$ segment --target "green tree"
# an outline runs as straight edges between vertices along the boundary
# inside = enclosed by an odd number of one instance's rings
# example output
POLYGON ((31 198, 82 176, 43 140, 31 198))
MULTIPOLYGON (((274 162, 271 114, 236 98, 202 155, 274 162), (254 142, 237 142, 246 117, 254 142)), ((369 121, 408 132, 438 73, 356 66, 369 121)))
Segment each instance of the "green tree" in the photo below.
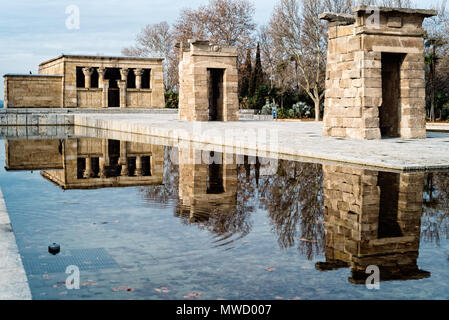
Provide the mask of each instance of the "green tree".
POLYGON ((246 61, 245 61, 241 75, 242 76, 240 92, 240 96, 243 97, 248 97, 249 95, 249 89, 251 80, 252 70, 252 59, 251 48, 248 48, 247 51, 246 61))
POLYGON ((255 95, 257 90, 263 83, 263 73, 261 60, 260 47, 260 43, 258 43, 257 46, 256 56, 256 60, 253 73, 249 91, 250 91, 250 95, 253 96, 255 95))

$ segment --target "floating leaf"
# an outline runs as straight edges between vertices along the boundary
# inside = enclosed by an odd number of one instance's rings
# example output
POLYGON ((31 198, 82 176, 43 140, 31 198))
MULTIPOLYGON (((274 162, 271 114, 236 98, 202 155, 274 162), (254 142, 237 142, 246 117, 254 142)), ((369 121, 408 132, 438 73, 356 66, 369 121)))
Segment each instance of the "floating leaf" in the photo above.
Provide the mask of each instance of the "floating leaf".
POLYGON ((276 269, 277 268, 270 267, 266 267, 265 270, 271 272, 275 271, 276 269))
POLYGON ((190 293, 188 295, 184 296, 185 299, 194 298, 200 298, 202 294, 201 292, 196 293, 194 292, 190 293))

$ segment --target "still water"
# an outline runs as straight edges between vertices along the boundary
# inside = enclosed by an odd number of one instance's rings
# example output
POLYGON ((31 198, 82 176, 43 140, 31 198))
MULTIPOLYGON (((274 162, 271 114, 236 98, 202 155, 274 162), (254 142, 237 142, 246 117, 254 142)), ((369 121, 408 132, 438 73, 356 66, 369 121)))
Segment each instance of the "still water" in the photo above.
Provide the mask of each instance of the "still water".
POLYGON ((5 167, 0 170, 0 183, 34 299, 449 299, 449 173, 402 173, 380 172, 355 168, 233 155, 214 152, 97 138, 67 138, 34 140, 5 140, 0 155, 5 167), (368 290, 365 285, 368 266, 378 266, 382 280, 379 290, 368 290), (68 266, 76 266, 80 271, 80 290, 68 290, 65 283, 68 276, 65 272, 68 266), (61 244, 61 252, 57 255, 48 254, 48 244, 61 244))

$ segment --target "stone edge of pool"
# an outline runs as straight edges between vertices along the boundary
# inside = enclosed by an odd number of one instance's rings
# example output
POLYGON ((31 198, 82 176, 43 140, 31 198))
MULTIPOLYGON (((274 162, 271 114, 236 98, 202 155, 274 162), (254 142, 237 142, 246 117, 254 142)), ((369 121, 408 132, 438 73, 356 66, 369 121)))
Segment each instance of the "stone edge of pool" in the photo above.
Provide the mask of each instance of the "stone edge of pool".
POLYGON ((3 194, 0 187, 0 252, 1 256, 0 265, 0 300, 32 300, 31 292, 26 274, 17 245, 15 236, 12 227, 3 194))
MULTIPOLYGON (((271 143, 257 145, 257 151, 281 155, 289 155, 312 159, 329 161, 349 165, 359 165, 378 170, 421 171, 436 171, 449 169, 449 160, 434 156, 424 160, 418 158, 428 150, 421 149, 422 154, 418 153, 415 157, 404 156, 398 161, 393 160, 394 154, 390 152, 396 147, 392 144, 387 144, 383 141, 349 141, 345 140, 345 144, 348 148, 341 150, 334 148, 334 154, 328 151, 318 150, 307 141, 308 145, 303 146, 300 141, 282 141, 278 142, 274 151, 271 143), (370 156, 354 156, 349 148, 359 145, 361 143, 381 143, 389 149, 389 157, 388 161, 370 156)), ((225 147, 237 147, 241 141, 232 141, 228 143, 222 139, 225 134, 217 137, 209 136, 205 137, 201 132, 196 132, 195 127, 204 125, 208 130, 211 123, 191 123, 181 122, 174 118, 160 118, 152 116, 151 118, 139 118, 131 114, 123 115, 119 118, 112 115, 98 114, 94 115, 76 114, 73 121, 75 126, 113 131, 166 138, 177 141, 186 141, 194 143, 200 143, 225 147)), ((436 132, 449 134, 449 126, 431 126, 427 127, 429 133, 436 132)), ((217 130, 230 129, 238 129, 245 121, 230 123, 224 128, 224 124, 217 124, 217 130)), ((314 128, 322 124, 304 122, 305 129, 300 130, 316 130, 315 134, 322 133, 314 128)), ((267 125, 268 130, 278 125, 274 120, 265 123, 259 122, 258 126, 267 125)), ((420 142, 422 147, 426 144, 429 148, 433 139, 421 140, 419 139, 415 141, 424 141, 425 143, 420 142)), ((326 137, 321 137, 319 143, 324 142, 324 146, 330 143, 330 139, 326 137)), ((281 140, 291 140, 286 137, 284 132, 281 140)), ((439 143, 438 147, 444 146, 447 151, 447 145, 439 143)), ((257 123, 249 120, 246 124, 257 123)), ((382 151, 375 148, 373 152, 382 151)), ((332 141, 333 147, 337 145, 332 141)))

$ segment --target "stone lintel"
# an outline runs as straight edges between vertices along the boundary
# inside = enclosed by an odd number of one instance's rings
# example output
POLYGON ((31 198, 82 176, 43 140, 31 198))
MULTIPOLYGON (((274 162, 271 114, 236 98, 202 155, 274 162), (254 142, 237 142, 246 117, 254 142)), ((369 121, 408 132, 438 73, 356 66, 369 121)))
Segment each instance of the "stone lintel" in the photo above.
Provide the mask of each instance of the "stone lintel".
POLYGON ((353 24, 355 23, 355 19, 354 15, 351 14, 337 13, 326 12, 319 15, 319 19, 324 20, 325 20, 336 25, 348 25, 353 24))
POLYGON ((435 16, 439 13, 435 10, 421 9, 397 8, 389 7, 382 7, 362 5, 363 6, 357 6, 352 10, 357 14, 365 13, 372 14, 372 10, 378 11, 382 14, 388 14, 386 15, 392 14, 415 15, 419 15, 426 18, 435 16))

